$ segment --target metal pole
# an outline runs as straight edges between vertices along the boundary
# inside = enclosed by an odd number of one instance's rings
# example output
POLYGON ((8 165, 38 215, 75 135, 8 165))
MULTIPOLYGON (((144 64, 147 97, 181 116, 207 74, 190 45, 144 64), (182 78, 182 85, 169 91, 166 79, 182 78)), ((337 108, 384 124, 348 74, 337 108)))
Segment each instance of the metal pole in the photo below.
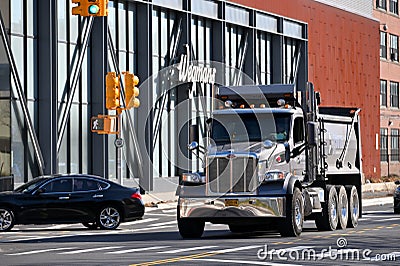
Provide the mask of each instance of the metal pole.
POLYGON ((29 134, 31 138, 35 154, 38 164, 39 171, 40 175, 44 175, 44 162, 43 158, 37 137, 36 133, 34 130, 33 124, 26 103, 26 98, 23 91, 20 79, 18 73, 16 65, 12 52, 7 36, 1 10, 0 11, 0 26, 1 34, 7 55, 10 65, 16 88, 26 122, 29 134))
POLYGON ((390 135, 388 133, 387 138, 387 169, 388 171, 387 176, 390 177, 390 162, 389 147, 389 139, 390 135))

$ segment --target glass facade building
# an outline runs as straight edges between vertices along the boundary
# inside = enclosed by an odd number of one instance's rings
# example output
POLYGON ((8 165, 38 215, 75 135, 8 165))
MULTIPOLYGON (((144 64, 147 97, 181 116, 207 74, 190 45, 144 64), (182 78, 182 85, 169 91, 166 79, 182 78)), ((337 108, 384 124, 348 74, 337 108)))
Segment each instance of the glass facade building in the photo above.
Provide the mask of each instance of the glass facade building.
POLYGON ((198 169, 202 164, 197 160, 192 160, 186 148, 191 132, 191 125, 198 124, 201 132, 196 133, 201 144, 206 133, 205 118, 210 116, 213 95, 216 85, 238 85, 252 82, 256 84, 289 83, 296 81, 303 87, 307 80, 307 24, 302 22, 224 1, 194 0, 109 1, 109 17, 95 17, 92 24, 90 19, 71 15, 72 3, 68 0, 5 0, 0 2, 0 8, 16 69, 11 66, 3 41, 0 46, 0 108, 3 114, 0 123, 0 159, 2 176, 14 175, 15 184, 25 182, 40 174, 71 173, 86 173, 95 174, 108 178, 138 178, 144 190, 153 190, 153 177, 165 177, 178 176, 185 168, 198 169), (140 87, 140 108, 130 111, 123 117, 122 136, 128 142, 122 150, 114 146, 115 135, 98 135, 90 131, 90 118, 99 114, 114 114, 105 110, 105 74, 110 71, 129 71, 135 73, 146 86, 140 87), (197 65, 206 68, 216 67, 216 61, 225 69, 217 68, 218 84, 208 83, 190 83, 174 86, 161 75, 163 69, 172 68, 182 60, 182 55, 187 55, 197 65), (26 100, 19 95, 13 72, 17 73, 26 100), (30 119, 38 142, 38 148, 33 137, 28 129, 30 119), (29 112, 25 114, 21 101, 25 101, 29 112), (117 67, 112 60, 116 54, 117 67), (135 132, 136 138, 126 136, 135 132), (85 35, 89 39, 85 48, 85 35), (130 121, 130 127, 125 124, 126 119, 130 121), (37 163, 43 160, 43 168, 37 163))

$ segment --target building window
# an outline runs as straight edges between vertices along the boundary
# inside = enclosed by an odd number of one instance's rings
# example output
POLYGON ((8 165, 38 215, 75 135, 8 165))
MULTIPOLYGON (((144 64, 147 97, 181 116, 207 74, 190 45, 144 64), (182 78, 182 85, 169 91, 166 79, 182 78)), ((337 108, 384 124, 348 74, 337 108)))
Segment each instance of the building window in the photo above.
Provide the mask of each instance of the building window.
POLYGON ((399 57, 398 55, 399 49, 398 36, 390 34, 390 59, 397 62, 399 61, 399 57))
POLYGON ((391 157, 391 161, 399 161, 399 130, 397 129, 391 129, 391 133, 390 137, 391 141, 391 148, 390 153, 391 157))
POLYGON ((380 56, 381 58, 385 58, 386 60, 387 56, 387 44, 386 33, 381 31, 380 34, 380 56))
POLYGON ((380 106, 382 106, 387 107, 387 81, 385 80, 381 80, 380 83, 380 106))
POLYGON ((388 154, 388 138, 387 133, 388 135, 388 130, 385 128, 381 128, 380 131, 380 140, 381 144, 380 155, 380 161, 382 162, 389 161, 388 154))
POLYGON ((399 83, 397 82, 390 82, 390 106, 392 107, 399 108, 399 83))
POLYGON ((398 0, 389 0, 389 11, 394 14, 398 14, 396 15, 400 14, 398 13, 398 9, 399 5, 398 4, 398 0))
POLYGON ((379 8, 386 10, 386 0, 376 0, 376 7, 379 8))

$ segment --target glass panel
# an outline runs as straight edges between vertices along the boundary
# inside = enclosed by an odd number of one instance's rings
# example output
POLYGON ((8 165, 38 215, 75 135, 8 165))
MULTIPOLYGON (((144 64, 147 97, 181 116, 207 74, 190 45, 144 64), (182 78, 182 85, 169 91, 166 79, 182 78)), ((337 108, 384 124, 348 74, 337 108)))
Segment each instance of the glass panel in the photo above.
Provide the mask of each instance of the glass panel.
POLYGON ((80 153, 79 149, 80 145, 79 141, 81 138, 79 129, 80 131, 80 126, 81 122, 79 114, 79 105, 77 104, 72 104, 70 114, 70 168, 70 173, 79 173, 79 163, 80 153))
POLYGON ((286 35, 293 37, 301 38, 303 37, 302 30, 303 26, 295 22, 284 20, 283 23, 283 33, 286 35))
POLYGON ((67 71, 68 60, 67 57, 67 44, 63 43, 59 43, 58 46, 58 98, 59 102, 64 100, 66 96, 64 93, 66 93, 66 83, 68 74, 67 71))
MULTIPOLYGON (((25 78, 24 71, 24 49, 23 38, 18 36, 11 36, 11 48, 13 52, 14 57, 18 73, 21 84, 24 84, 24 76, 25 78)), ((14 97, 18 97, 18 95, 14 89, 14 97)), ((15 82, 12 82, 12 86, 15 90, 15 82)))
POLYGON ((278 32, 278 22, 277 18, 267 15, 259 13, 257 13, 256 16, 256 27, 267 31, 278 32))
POLYGON ((58 10, 57 14, 58 18, 57 23, 58 21, 58 40, 67 40, 67 23, 66 12, 70 10, 67 9, 67 5, 66 0, 58 0, 57 3, 58 10))
POLYGON ((89 118, 88 106, 84 103, 81 107, 82 111, 81 118, 82 123, 81 124, 82 129, 81 134, 81 142, 82 148, 81 152, 82 156, 81 165, 81 173, 88 173, 89 169, 89 134, 91 134, 89 130, 89 123, 88 116, 89 118))
POLYGON ((21 132, 24 132, 23 123, 24 120, 22 115, 22 111, 20 108, 20 103, 13 100, 11 105, 12 139, 11 147, 12 161, 12 172, 14 176, 14 183, 21 184, 28 180, 24 180, 25 172, 24 174, 25 160, 25 153, 23 139, 21 132))
POLYGON ((127 44, 126 36, 127 32, 126 21, 126 16, 125 5, 122 3, 118 3, 118 38, 119 36, 118 49, 121 50, 126 50, 127 44))
POLYGON ((128 40, 129 44, 129 51, 132 52, 135 50, 134 47, 134 38, 136 26, 136 23, 134 7, 133 5, 129 5, 128 16, 128 31, 127 31, 129 38, 128 40))
POLYGON ((24 26, 23 11, 24 9, 23 0, 12 0, 14 1, 10 1, 11 15, 11 32, 23 34, 24 26))
POLYGON ((27 14, 27 35, 30 36, 35 36, 36 34, 36 25, 37 27, 36 20, 36 16, 35 18, 36 11, 35 7, 37 2, 31 1, 26 1, 26 6, 27 6, 26 10, 27 14))
POLYGON ((37 60, 36 41, 35 39, 27 38, 27 66, 26 64, 27 72, 27 98, 30 99, 34 99, 36 98, 37 88, 37 68, 36 64, 37 60))
POLYGON ((196 14, 209 17, 218 18, 218 4, 213 1, 201 0, 192 0, 191 3, 192 14, 196 14))
POLYGON ((245 25, 249 25, 249 12, 246 10, 242 8, 227 5, 225 9, 225 15, 226 21, 228 21, 234 23, 245 25))
POLYGON ((177 9, 182 9, 182 0, 152 0, 152 3, 163 6, 170 7, 177 9))

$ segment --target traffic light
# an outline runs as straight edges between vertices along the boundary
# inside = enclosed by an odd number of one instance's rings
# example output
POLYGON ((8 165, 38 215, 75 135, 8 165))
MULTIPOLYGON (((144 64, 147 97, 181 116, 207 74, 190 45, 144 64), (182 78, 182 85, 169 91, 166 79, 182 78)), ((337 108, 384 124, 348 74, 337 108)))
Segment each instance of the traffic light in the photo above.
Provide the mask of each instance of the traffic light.
POLYGON ((120 106, 120 92, 119 81, 119 77, 117 77, 115 72, 108 72, 106 76, 106 108, 110 110, 115 110, 119 108, 120 106))
POLYGON ((125 81, 125 99, 126 109, 137 108, 140 106, 140 102, 138 98, 135 97, 139 96, 139 90, 136 86, 139 82, 139 78, 133 74, 128 72, 126 72, 124 77, 125 81))
POLYGON ((74 15, 87 16, 107 16, 108 14, 108 0, 72 0, 72 3, 76 3, 79 5, 77 6, 72 8, 72 14, 74 15))
POLYGON ((100 134, 119 134, 118 127, 118 116, 114 115, 97 115, 99 116, 91 117, 91 131, 100 134))

